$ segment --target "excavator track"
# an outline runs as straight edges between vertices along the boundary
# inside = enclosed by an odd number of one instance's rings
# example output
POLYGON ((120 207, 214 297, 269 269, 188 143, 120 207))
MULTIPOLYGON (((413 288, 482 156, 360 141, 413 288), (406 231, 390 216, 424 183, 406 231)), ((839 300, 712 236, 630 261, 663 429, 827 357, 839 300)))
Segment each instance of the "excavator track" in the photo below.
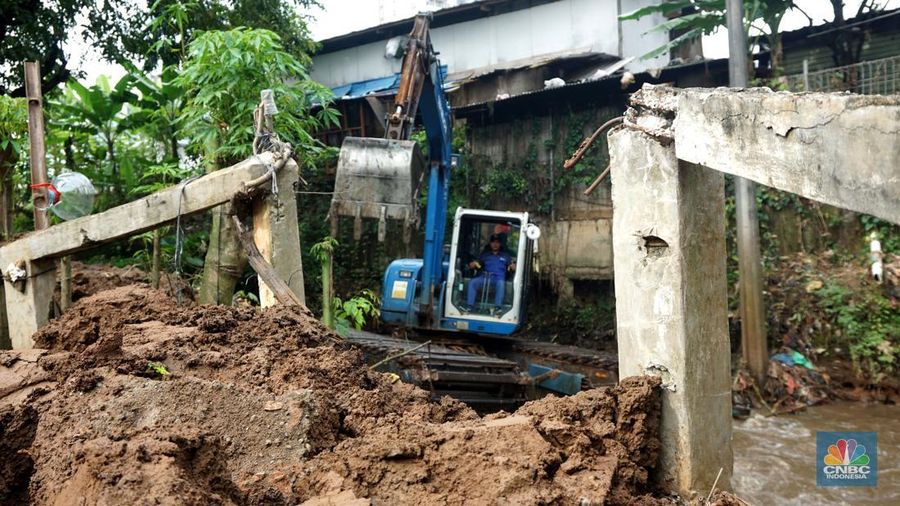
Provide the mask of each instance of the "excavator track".
POLYGON ((424 344, 418 341, 354 330, 349 332, 347 339, 364 350, 370 363, 376 363, 395 356, 380 366, 379 370, 395 373, 404 381, 418 385, 432 392, 433 397, 438 398, 445 395, 449 395, 478 409, 500 409, 517 406, 526 400, 526 390, 531 381, 527 375, 523 375, 515 362, 436 343, 424 344))
POLYGON ((544 376, 552 378, 554 371, 582 374, 581 388, 585 389, 616 382, 615 357, 611 354, 567 346, 512 338, 496 339, 475 338, 475 340, 462 339, 458 336, 417 336, 417 340, 352 330, 346 338, 361 348, 370 364, 378 364, 379 370, 396 374, 404 381, 415 384, 431 392, 436 399, 447 394, 479 410, 513 409, 525 401, 542 396, 540 385, 532 376, 542 372, 544 376))

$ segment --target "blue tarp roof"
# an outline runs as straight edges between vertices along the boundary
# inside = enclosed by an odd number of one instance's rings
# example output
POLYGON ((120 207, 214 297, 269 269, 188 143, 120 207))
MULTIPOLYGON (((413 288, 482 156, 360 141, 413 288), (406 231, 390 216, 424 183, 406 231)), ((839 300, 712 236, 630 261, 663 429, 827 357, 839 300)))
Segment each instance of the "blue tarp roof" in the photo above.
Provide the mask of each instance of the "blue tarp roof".
MULTIPOLYGON (((393 76, 371 79, 338 86, 332 89, 335 99, 352 99, 362 97, 373 93, 390 92, 394 92, 398 90, 400 81, 400 73, 395 73, 393 76)), ((447 66, 443 64, 440 68, 442 75, 445 76, 447 71, 447 66)))

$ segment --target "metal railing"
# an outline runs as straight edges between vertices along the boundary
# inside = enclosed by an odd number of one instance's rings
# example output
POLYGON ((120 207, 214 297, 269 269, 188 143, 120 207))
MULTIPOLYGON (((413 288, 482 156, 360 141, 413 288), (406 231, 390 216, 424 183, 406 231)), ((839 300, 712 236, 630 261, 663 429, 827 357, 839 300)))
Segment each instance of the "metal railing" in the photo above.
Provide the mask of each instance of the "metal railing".
POLYGON ((883 95, 900 94, 900 55, 881 59, 862 62, 857 64, 786 76, 788 89, 795 91, 812 91, 831 92, 848 91, 860 94, 878 94, 883 95))

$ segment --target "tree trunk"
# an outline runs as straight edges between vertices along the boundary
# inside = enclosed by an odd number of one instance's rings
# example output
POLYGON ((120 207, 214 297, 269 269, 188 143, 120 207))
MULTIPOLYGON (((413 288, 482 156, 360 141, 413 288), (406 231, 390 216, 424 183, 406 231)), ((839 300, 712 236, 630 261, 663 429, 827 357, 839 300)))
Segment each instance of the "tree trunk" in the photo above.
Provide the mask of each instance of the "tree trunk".
POLYGON ((60 276, 60 312, 65 313, 71 305, 72 301, 72 293, 73 289, 72 282, 71 256, 66 256, 61 258, 59 262, 60 276))
POLYGON ((158 228, 153 230, 152 252, 151 275, 151 284, 154 289, 158 289, 160 285, 160 279, 161 273, 160 269, 161 259, 160 243, 161 237, 161 229, 158 228))
POLYGON ((782 75, 783 67, 783 45, 781 32, 774 32, 770 38, 771 44, 771 61, 772 77, 776 78, 782 75))
MULTIPOLYGON (((230 204, 224 204, 212 210, 212 222, 208 245, 198 297, 200 304, 231 304, 235 288, 248 263, 246 254, 239 244, 237 233, 230 218, 232 213, 230 204)), ((216 160, 207 166, 207 172, 212 172, 224 166, 220 161, 216 160)), ((210 147, 207 152, 215 152, 214 148, 210 147)))
POLYGON ((12 234, 12 214, 14 195, 13 197, 12 174, 17 157, 10 143, 6 148, 0 151, 0 240, 6 240, 10 238, 12 234))
POLYGON ((322 260, 322 321, 328 328, 335 329, 334 314, 332 304, 333 296, 333 250, 326 248, 325 252, 325 256, 322 260))

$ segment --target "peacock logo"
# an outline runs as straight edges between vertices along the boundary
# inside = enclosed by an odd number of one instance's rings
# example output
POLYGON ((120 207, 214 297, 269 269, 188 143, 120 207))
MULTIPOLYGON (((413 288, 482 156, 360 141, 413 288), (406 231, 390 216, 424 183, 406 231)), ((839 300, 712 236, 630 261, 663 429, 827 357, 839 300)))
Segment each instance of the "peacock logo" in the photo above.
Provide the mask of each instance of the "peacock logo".
POLYGON ((854 439, 840 439, 834 444, 829 446, 827 455, 823 458, 825 466, 868 466, 870 459, 866 452, 866 447, 860 444, 854 439))
POLYGON ((816 432, 816 482, 818 486, 850 486, 873 487, 877 486, 877 434, 873 432, 816 432))

